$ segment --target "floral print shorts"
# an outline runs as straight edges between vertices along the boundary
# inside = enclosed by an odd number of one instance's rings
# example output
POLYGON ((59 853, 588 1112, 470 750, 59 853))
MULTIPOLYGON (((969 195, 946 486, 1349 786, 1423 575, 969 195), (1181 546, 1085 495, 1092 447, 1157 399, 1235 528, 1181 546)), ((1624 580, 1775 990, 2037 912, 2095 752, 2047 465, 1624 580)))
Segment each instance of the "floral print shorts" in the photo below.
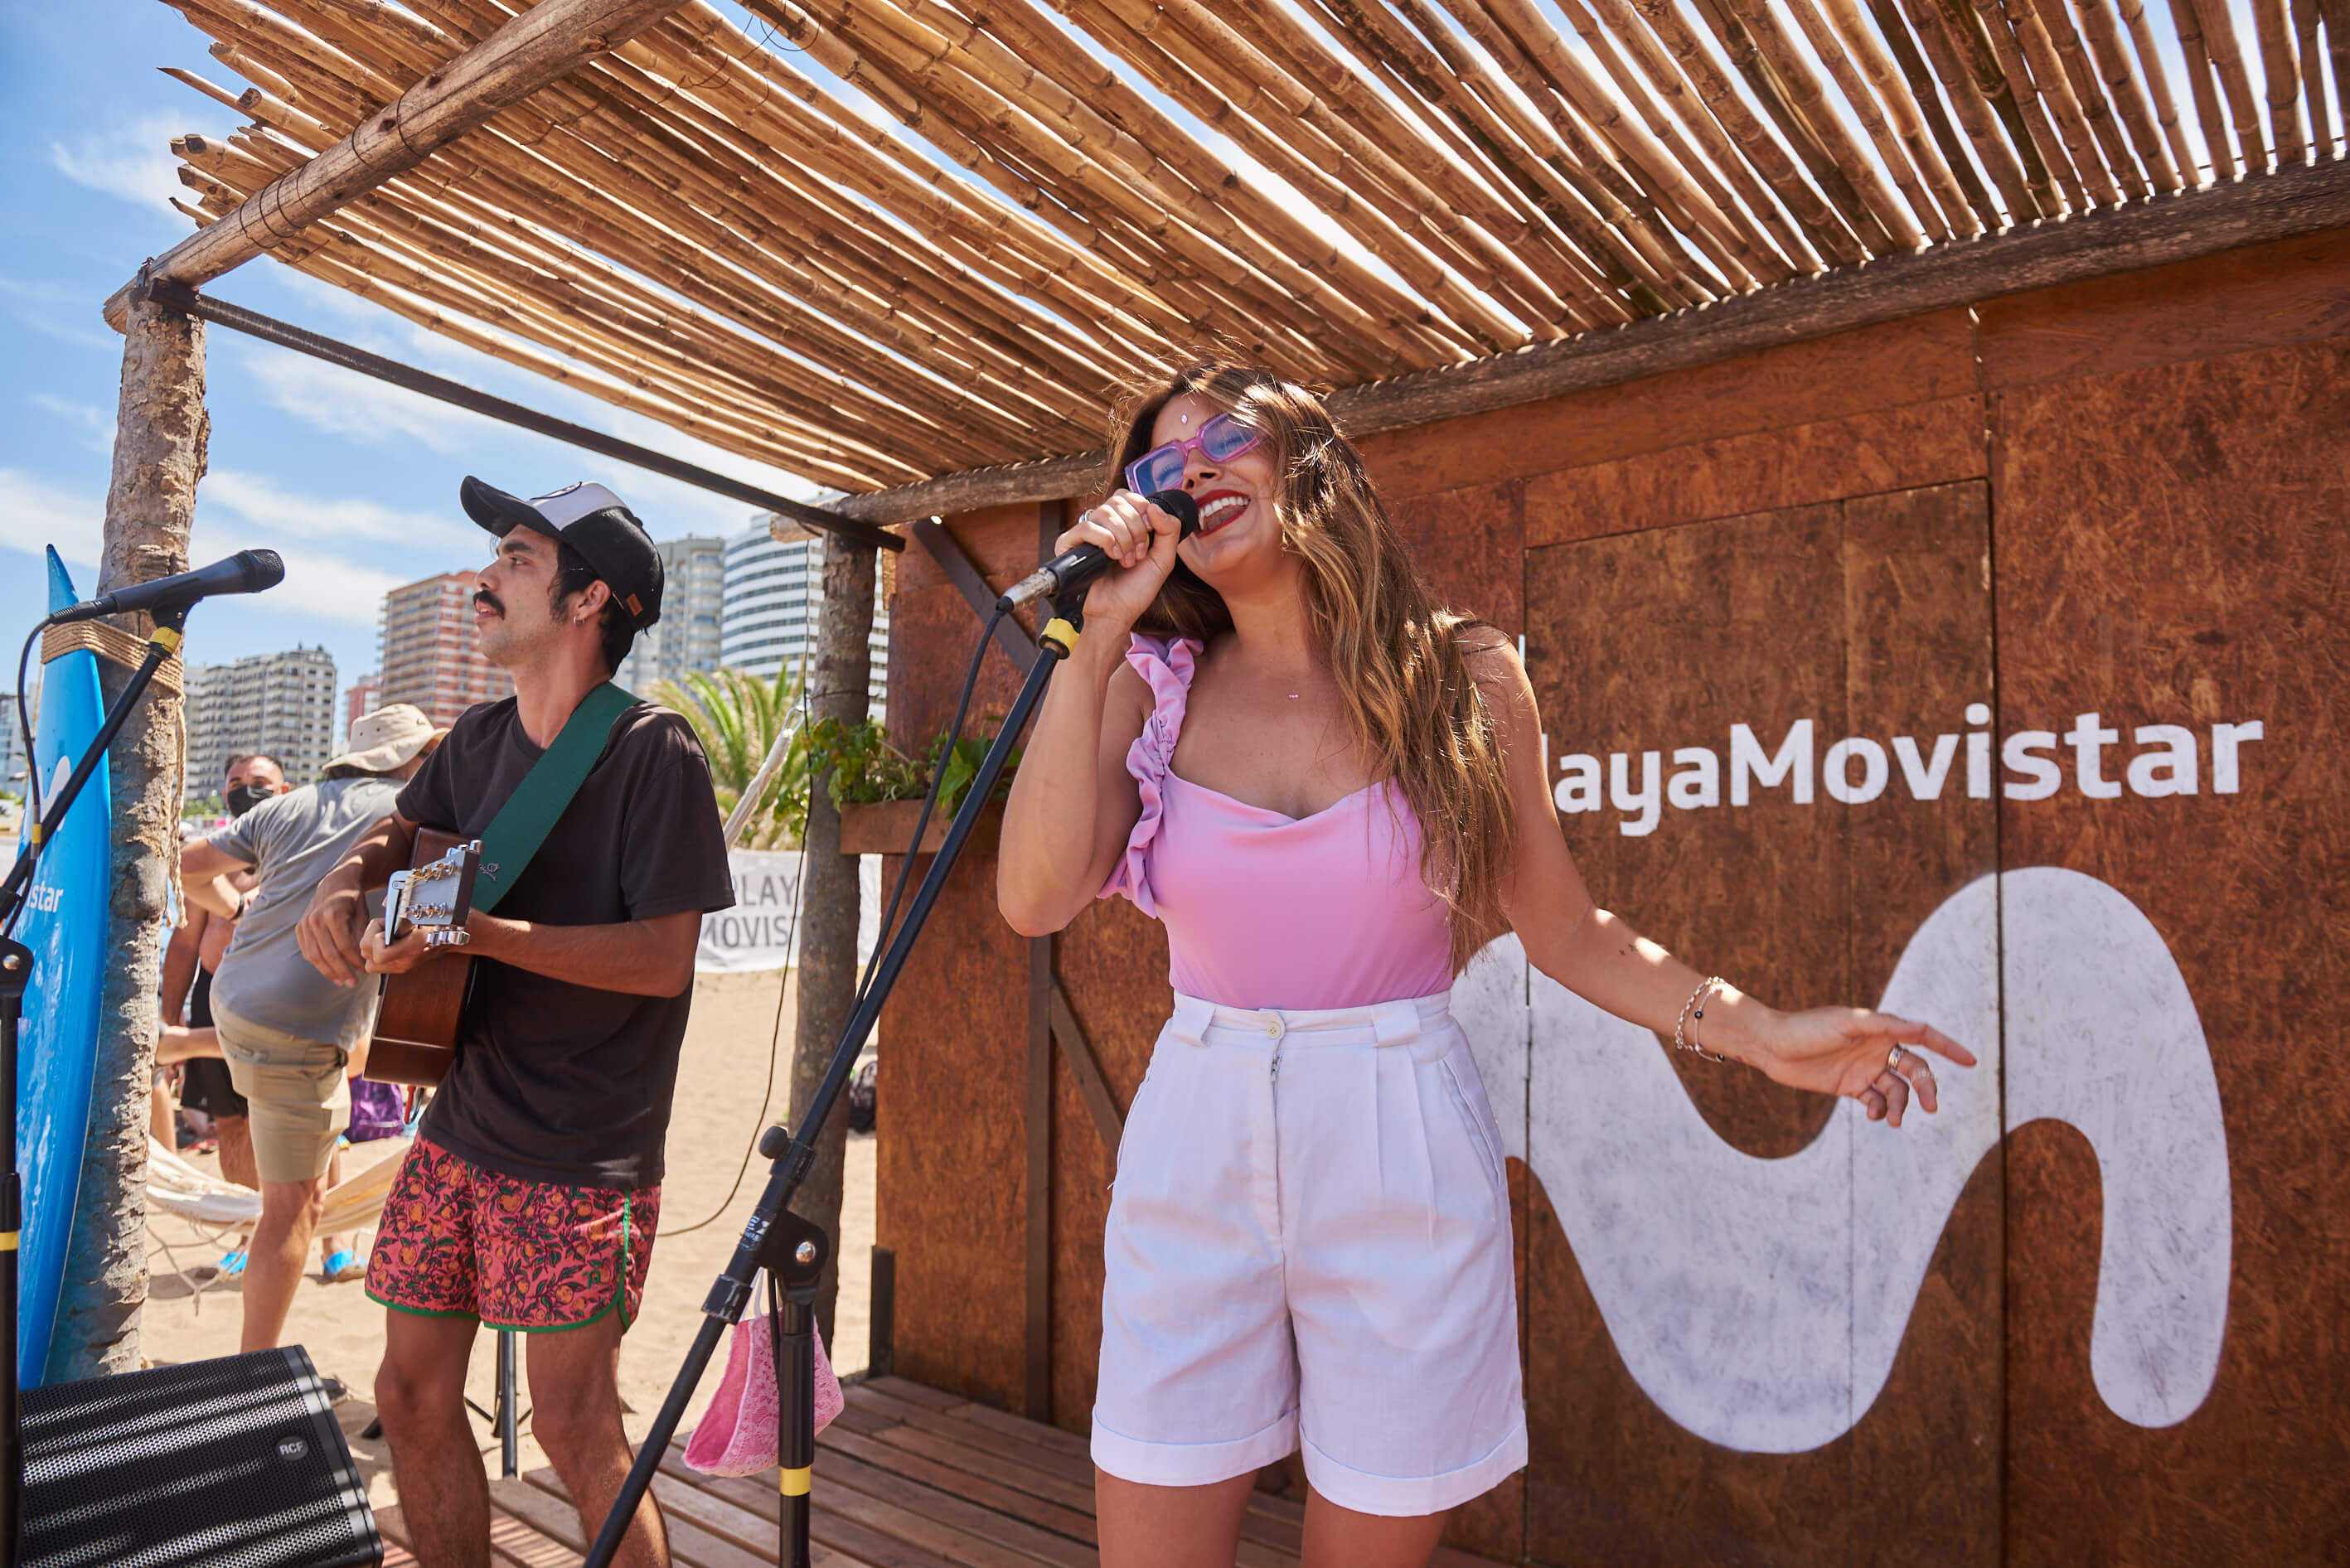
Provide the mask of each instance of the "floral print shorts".
POLYGON ((659 1186, 632 1192, 524 1180, 485 1170, 421 1137, 407 1154, 387 1199, 368 1268, 366 1293, 388 1308, 424 1315, 473 1318, 493 1328, 537 1331, 583 1327, 619 1306, 624 1329, 633 1322, 640 1305, 660 1205, 659 1186))

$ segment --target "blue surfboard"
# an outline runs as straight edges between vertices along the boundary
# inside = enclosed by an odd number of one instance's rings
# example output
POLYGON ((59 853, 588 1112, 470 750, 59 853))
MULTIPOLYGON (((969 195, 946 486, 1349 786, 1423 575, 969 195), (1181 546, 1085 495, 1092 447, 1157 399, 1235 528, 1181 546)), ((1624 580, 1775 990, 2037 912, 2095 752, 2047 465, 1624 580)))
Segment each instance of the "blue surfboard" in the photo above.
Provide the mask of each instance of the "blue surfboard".
MULTIPOLYGON (((18 1368, 25 1387, 44 1384, 60 1298, 88 1135, 106 951, 110 867, 110 780, 103 757, 44 852, 16 934, 35 954, 20 1033, 17 1150, 25 1209, 19 1263, 18 1368)), ((101 725, 104 711, 96 654, 77 649, 43 666, 34 756, 45 803, 54 796, 101 725)), ((78 596, 54 548, 47 555, 48 595, 52 611, 76 603, 78 596)), ((19 854, 31 849, 28 831, 19 854)))

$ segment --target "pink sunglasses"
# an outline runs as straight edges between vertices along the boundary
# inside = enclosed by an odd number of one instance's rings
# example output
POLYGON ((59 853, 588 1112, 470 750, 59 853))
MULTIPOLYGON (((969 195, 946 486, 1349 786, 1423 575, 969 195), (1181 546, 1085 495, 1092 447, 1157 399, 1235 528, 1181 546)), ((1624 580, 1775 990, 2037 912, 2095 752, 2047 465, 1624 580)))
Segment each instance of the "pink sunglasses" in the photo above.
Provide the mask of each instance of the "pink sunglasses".
POLYGON ((1218 413, 1202 423, 1197 434, 1153 448, 1127 466, 1126 474, 1129 490, 1143 496, 1181 487, 1189 453, 1198 450, 1211 462, 1222 464, 1253 449, 1262 440, 1262 432, 1243 424, 1230 413, 1218 413))

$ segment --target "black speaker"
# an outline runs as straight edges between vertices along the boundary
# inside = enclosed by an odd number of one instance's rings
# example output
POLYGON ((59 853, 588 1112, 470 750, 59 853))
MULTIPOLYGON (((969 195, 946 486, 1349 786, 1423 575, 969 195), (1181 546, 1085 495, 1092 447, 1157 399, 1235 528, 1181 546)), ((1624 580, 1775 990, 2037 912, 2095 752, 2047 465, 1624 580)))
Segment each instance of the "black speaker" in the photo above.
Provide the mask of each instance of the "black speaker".
POLYGON ((24 1391, 21 1401, 26 1458, 22 1562, 28 1568, 348 1568, 381 1563, 382 1544, 348 1450, 317 1374, 304 1349, 297 1345, 24 1391))

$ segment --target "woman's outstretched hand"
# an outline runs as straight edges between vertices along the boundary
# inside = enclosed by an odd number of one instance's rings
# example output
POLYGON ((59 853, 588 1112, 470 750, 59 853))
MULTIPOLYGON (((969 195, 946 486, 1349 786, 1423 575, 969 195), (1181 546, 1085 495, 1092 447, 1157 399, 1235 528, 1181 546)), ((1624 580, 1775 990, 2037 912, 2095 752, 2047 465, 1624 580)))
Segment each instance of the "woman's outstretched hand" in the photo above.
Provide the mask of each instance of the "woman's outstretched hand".
POLYGON ((1861 1100, 1871 1120, 1884 1119, 1899 1127, 1913 1094, 1920 1106, 1929 1113, 1938 1110, 1938 1085, 1927 1053, 1970 1068, 1978 1061, 1971 1052, 1925 1023, 1862 1009, 1825 1007, 1778 1015, 1759 1036, 1755 1064, 1773 1080, 1792 1086, 1861 1100))
POLYGON ((1088 590, 1085 613, 1089 623, 1125 631, 1148 610, 1174 566, 1180 528, 1174 518, 1134 492, 1121 490, 1086 512, 1055 544, 1055 556, 1081 544, 1094 544, 1110 555, 1120 569, 1096 579, 1088 590))

